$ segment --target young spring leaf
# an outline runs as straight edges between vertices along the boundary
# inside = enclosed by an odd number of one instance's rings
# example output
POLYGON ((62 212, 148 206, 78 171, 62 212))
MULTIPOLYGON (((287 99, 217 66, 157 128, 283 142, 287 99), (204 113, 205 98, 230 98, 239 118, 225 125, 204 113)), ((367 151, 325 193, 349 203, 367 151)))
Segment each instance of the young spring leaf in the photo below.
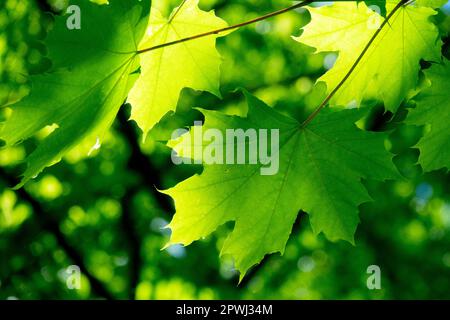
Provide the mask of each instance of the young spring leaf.
POLYGON ((67 17, 56 17, 54 28, 50 31, 46 43, 53 66, 49 73, 31 76, 31 93, 21 101, 11 106, 12 115, 4 124, 0 132, 0 138, 10 146, 29 138, 45 127, 53 125, 57 128, 42 141, 27 159, 27 168, 23 176, 22 184, 39 173, 46 167, 59 160, 70 149, 85 139, 91 140, 92 144, 101 139, 112 123, 130 88, 137 76, 134 72, 139 66, 139 59, 136 53, 137 45, 142 37, 148 20, 149 8, 149 1, 129 0, 110 0, 108 5, 101 6, 80 0, 70 2, 81 7, 81 29, 69 29, 66 25, 67 17))
POLYGON ((450 169, 450 128, 449 124, 450 118, 450 84, 449 80, 450 74, 450 61, 446 60, 442 65, 438 64, 434 65, 429 69, 424 72, 431 83, 429 87, 424 89, 416 99, 417 105, 410 113, 407 119, 407 123, 423 126, 428 126, 429 131, 425 135, 420 141, 418 145, 420 152, 419 162, 426 171, 430 171, 445 168, 450 169))
MULTIPOLYGON (((219 129, 225 137, 227 129, 279 129, 279 172, 274 175, 260 175, 261 165, 205 164, 203 173, 192 177, 163 192, 173 197, 176 207, 176 213, 170 225, 172 235, 169 244, 181 243, 187 245, 210 234, 219 226, 229 221, 235 221, 234 229, 225 242, 221 253, 231 255, 242 277, 251 266, 259 262, 266 254, 283 251, 293 224, 300 209, 309 213, 313 230, 317 233, 323 232, 330 240, 344 239, 352 243, 358 222, 358 205, 370 199, 360 179, 365 178, 382 180, 399 177, 391 161, 391 156, 384 148, 384 133, 366 132, 358 129, 354 123, 362 117, 365 111, 361 109, 343 110, 333 112, 329 109, 323 110, 305 129, 296 121, 277 112, 247 93, 249 109, 247 118, 228 116, 218 112, 202 110, 205 117, 204 131, 210 128, 219 129)), ((198 144, 186 134, 169 143, 180 156, 198 159, 198 154, 186 150, 185 145, 198 144)), ((216 142, 226 149, 229 141, 216 142)), ((247 145, 257 142, 246 140, 247 145)))
MULTIPOLYGON (((184 87, 207 91, 220 96, 219 87, 221 59, 215 47, 215 42, 218 34, 207 37, 147 52, 141 54, 141 75, 129 94, 128 101, 133 106, 131 118, 135 120, 145 135, 167 112, 175 110, 180 92, 184 87)), ((198 0, 189 0, 174 10, 169 18, 163 17, 158 9, 153 8, 148 29, 138 49, 144 49, 213 30, 226 27, 227 23, 215 16, 214 12, 204 12, 198 8, 198 0)))
MULTIPOLYGON (((383 28, 351 75, 332 99, 330 104, 345 106, 352 103, 359 105, 362 99, 377 99, 384 102, 386 108, 391 111, 395 111, 406 96, 417 84, 420 67, 420 60, 439 61, 440 55, 441 42, 438 38, 438 29, 429 19, 437 12, 430 8, 408 5, 400 8, 390 19, 388 24, 383 28)), ((382 22, 379 15, 368 9, 364 2, 358 5, 354 2, 338 2, 330 6, 315 8, 309 8, 312 18, 311 22, 305 27, 302 35, 295 40, 316 48, 318 52, 337 51, 339 55, 334 66, 318 80, 326 83, 329 91, 333 90, 351 68, 382 22)), ((399 1, 387 0, 387 10, 389 14, 399 1)))

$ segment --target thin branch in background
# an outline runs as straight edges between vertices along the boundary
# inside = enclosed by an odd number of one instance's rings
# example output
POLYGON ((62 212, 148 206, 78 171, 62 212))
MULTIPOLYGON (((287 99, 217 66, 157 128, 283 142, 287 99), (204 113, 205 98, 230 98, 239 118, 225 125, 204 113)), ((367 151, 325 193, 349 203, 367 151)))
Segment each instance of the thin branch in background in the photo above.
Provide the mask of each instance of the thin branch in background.
POLYGON ((131 152, 128 164, 129 169, 136 173, 141 178, 143 183, 152 194, 159 205, 166 213, 173 213, 173 206, 169 196, 166 195, 159 192, 156 188, 161 188, 162 186, 160 174, 157 168, 153 165, 148 156, 143 153, 139 145, 140 138, 135 128, 130 121, 129 122, 123 105, 117 117, 119 125, 119 130, 126 139, 131 152))
MULTIPOLYGON (((124 106, 122 106, 117 117, 119 125, 119 131, 126 139, 131 152, 127 165, 130 171, 134 172, 141 178, 146 190, 150 192, 154 198, 158 203, 159 207, 167 213, 172 213, 174 209, 169 197, 159 192, 155 187, 161 187, 161 179, 159 171, 154 166, 148 156, 143 153, 139 145, 140 138, 136 129, 128 118, 124 106)), ((133 217, 132 204, 133 198, 137 192, 136 188, 130 187, 127 191, 122 199, 122 222, 123 228, 129 243, 130 251, 130 263, 129 292, 128 294, 130 299, 135 298, 136 289, 139 283, 142 265, 141 247, 141 240, 138 235, 133 217)))
POLYGON ((129 244, 129 286, 128 299, 134 299, 137 286, 138 286, 142 267, 141 246, 141 240, 135 227, 135 221, 133 217, 133 199, 139 189, 135 187, 129 187, 122 199, 122 214, 121 219, 124 235, 127 239, 129 244))
POLYGON ((37 5, 42 11, 56 13, 52 7, 47 1, 48 0, 35 0, 35 1, 37 5))
MULTIPOLYGON (((32 208, 34 216, 44 229, 54 235, 59 245, 65 252, 75 265, 77 265, 89 281, 92 289, 95 294, 109 300, 115 300, 114 296, 107 290, 103 283, 94 276, 88 269, 82 257, 68 241, 65 236, 61 231, 59 227, 59 223, 50 218, 55 214, 47 212, 42 207, 39 202, 32 197, 24 188, 22 188, 15 191, 15 192, 21 200, 27 202, 32 208)), ((0 177, 10 185, 15 185, 15 179, 8 174, 3 168, 0 168, 0 177)))

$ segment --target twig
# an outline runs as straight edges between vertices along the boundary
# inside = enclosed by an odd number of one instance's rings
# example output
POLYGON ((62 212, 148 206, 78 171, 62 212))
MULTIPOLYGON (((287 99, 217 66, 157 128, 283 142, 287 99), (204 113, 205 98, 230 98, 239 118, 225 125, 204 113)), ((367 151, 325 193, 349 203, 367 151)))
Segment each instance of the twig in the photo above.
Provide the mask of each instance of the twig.
POLYGON ((305 128, 320 112, 329 102, 339 90, 345 83, 352 74, 363 58, 379 34, 388 23, 391 17, 405 4, 410 0, 401 0, 397 5, 390 13, 377 30, 367 44, 350 69, 344 77, 338 84, 330 93, 319 106, 301 125, 302 128, 305 128))
POLYGON ((188 0, 182 0, 181 4, 179 5, 177 9, 171 16, 168 21, 169 25, 171 23, 176 16, 180 11, 186 2, 188 0))
POLYGON ((147 48, 143 49, 137 51, 138 54, 142 54, 151 51, 174 45, 185 42, 194 40, 212 35, 217 35, 225 32, 234 30, 257 22, 262 21, 275 16, 306 6, 311 3, 318 0, 308 0, 283 9, 279 10, 259 17, 248 21, 231 26, 214 30, 196 35, 165 43, 147 48))

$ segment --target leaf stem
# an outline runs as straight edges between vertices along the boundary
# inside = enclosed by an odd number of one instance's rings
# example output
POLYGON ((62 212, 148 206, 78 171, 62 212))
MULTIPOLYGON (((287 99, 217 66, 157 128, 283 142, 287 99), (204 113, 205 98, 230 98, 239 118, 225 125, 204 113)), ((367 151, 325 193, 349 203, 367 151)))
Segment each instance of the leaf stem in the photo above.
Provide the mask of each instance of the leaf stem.
POLYGON ((404 5, 411 0, 401 0, 385 19, 381 25, 374 34, 358 57, 350 69, 344 77, 338 84, 329 94, 310 116, 301 124, 301 128, 305 128, 320 112, 329 102, 344 84, 348 80, 367 52, 377 37, 383 29, 389 22, 393 15, 404 5))
POLYGON ((177 9, 170 17, 168 21, 169 25, 172 21, 180 11, 186 2, 188 0, 183 0, 180 5, 179 5, 177 9))
MULTIPOLYGON (((173 41, 142 49, 137 51, 137 54, 142 54, 151 51, 174 45, 185 42, 194 40, 212 35, 218 35, 218 34, 237 29, 254 23, 268 19, 275 16, 280 15, 285 13, 308 5, 318 0, 307 0, 302 2, 280 10, 264 15, 254 19, 231 26, 219 29, 214 30, 207 32, 184 38, 173 41)), ((186 2, 184 1, 178 9, 186 2)), ((168 21, 172 21, 174 16, 168 21)))

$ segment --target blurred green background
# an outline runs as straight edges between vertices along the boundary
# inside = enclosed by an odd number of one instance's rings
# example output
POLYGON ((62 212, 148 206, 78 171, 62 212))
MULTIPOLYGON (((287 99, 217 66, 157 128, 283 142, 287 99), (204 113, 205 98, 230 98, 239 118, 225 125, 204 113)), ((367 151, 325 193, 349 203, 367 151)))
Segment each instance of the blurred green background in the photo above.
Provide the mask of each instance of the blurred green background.
MULTIPOLYGON (((231 260, 218 258, 221 245, 233 224, 224 226, 210 237, 185 248, 177 246, 161 251, 171 231, 161 229, 169 222, 174 210, 170 199, 158 193, 154 187, 169 188, 202 168, 173 166, 170 160, 170 150, 162 143, 174 129, 187 125, 200 116, 192 107, 215 109, 234 114, 245 114, 246 107, 242 97, 235 89, 243 87, 281 111, 301 119, 317 106, 324 94, 324 87, 314 81, 334 64, 335 53, 312 55, 313 50, 292 40, 290 35, 299 35, 301 27, 310 20, 306 10, 297 10, 245 28, 218 40, 218 48, 224 59, 222 70, 222 100, 209 94, 186 89, 182 93, 176 114, 167 116, 152 132, 144 145, 135 124, 127 121, 128 106, 124 107, 100 150, 90 157, 75 149, 57 165, 50 168, 19 191, 9 189, 23 168, 23 159, 34 147, 41 135, 17 147, 0 149, 0 299, 94 299, 98 298, 139 299, 450 299, 450 175, 444 171, 423 174, 417 163, 418 151, 414 147, 421 135, 422 128, 398 125, 407 112, 404 106, 390 122, 390 115, 383 113, 382 106, 375 106, 364 124, 370 130, 390 130, 389 149, 396 155, 394 161, 406 179, 393 182, 364 181, 374 201, 361 206, 361 222, 356 235, 356 247, 344 242, 333 243, 312 234, 306 214, 300 213, 284 255, 272 255, 252 270, 240 285, 231 260), (66 284, 67 268, 77 264, 83 272, 80 290, 70 290, 66 284), (381 290, 368 290, 366 283, 370 264, 381 267, 381 290)), ((10 111, 6 106, 28 93, 27 75, 47 70, 51 63, 45 59, 46 49, 42 42, 53 21, 47 10, 60 11, 64 9, 65 1, 3 0, 0 4, 0 80, 0 122, 10 111)), ((233 24, 291 5, 289 1, 202 0, 199 5, 206 10, 215 8, 217 15, 233 24)), ((445 42, 444 55, 448 56, 450 22, 449 9, 443 8, 436 19, 445 42)), ((177 5, 178 1, 158 1, 165 10, 177 5)))

